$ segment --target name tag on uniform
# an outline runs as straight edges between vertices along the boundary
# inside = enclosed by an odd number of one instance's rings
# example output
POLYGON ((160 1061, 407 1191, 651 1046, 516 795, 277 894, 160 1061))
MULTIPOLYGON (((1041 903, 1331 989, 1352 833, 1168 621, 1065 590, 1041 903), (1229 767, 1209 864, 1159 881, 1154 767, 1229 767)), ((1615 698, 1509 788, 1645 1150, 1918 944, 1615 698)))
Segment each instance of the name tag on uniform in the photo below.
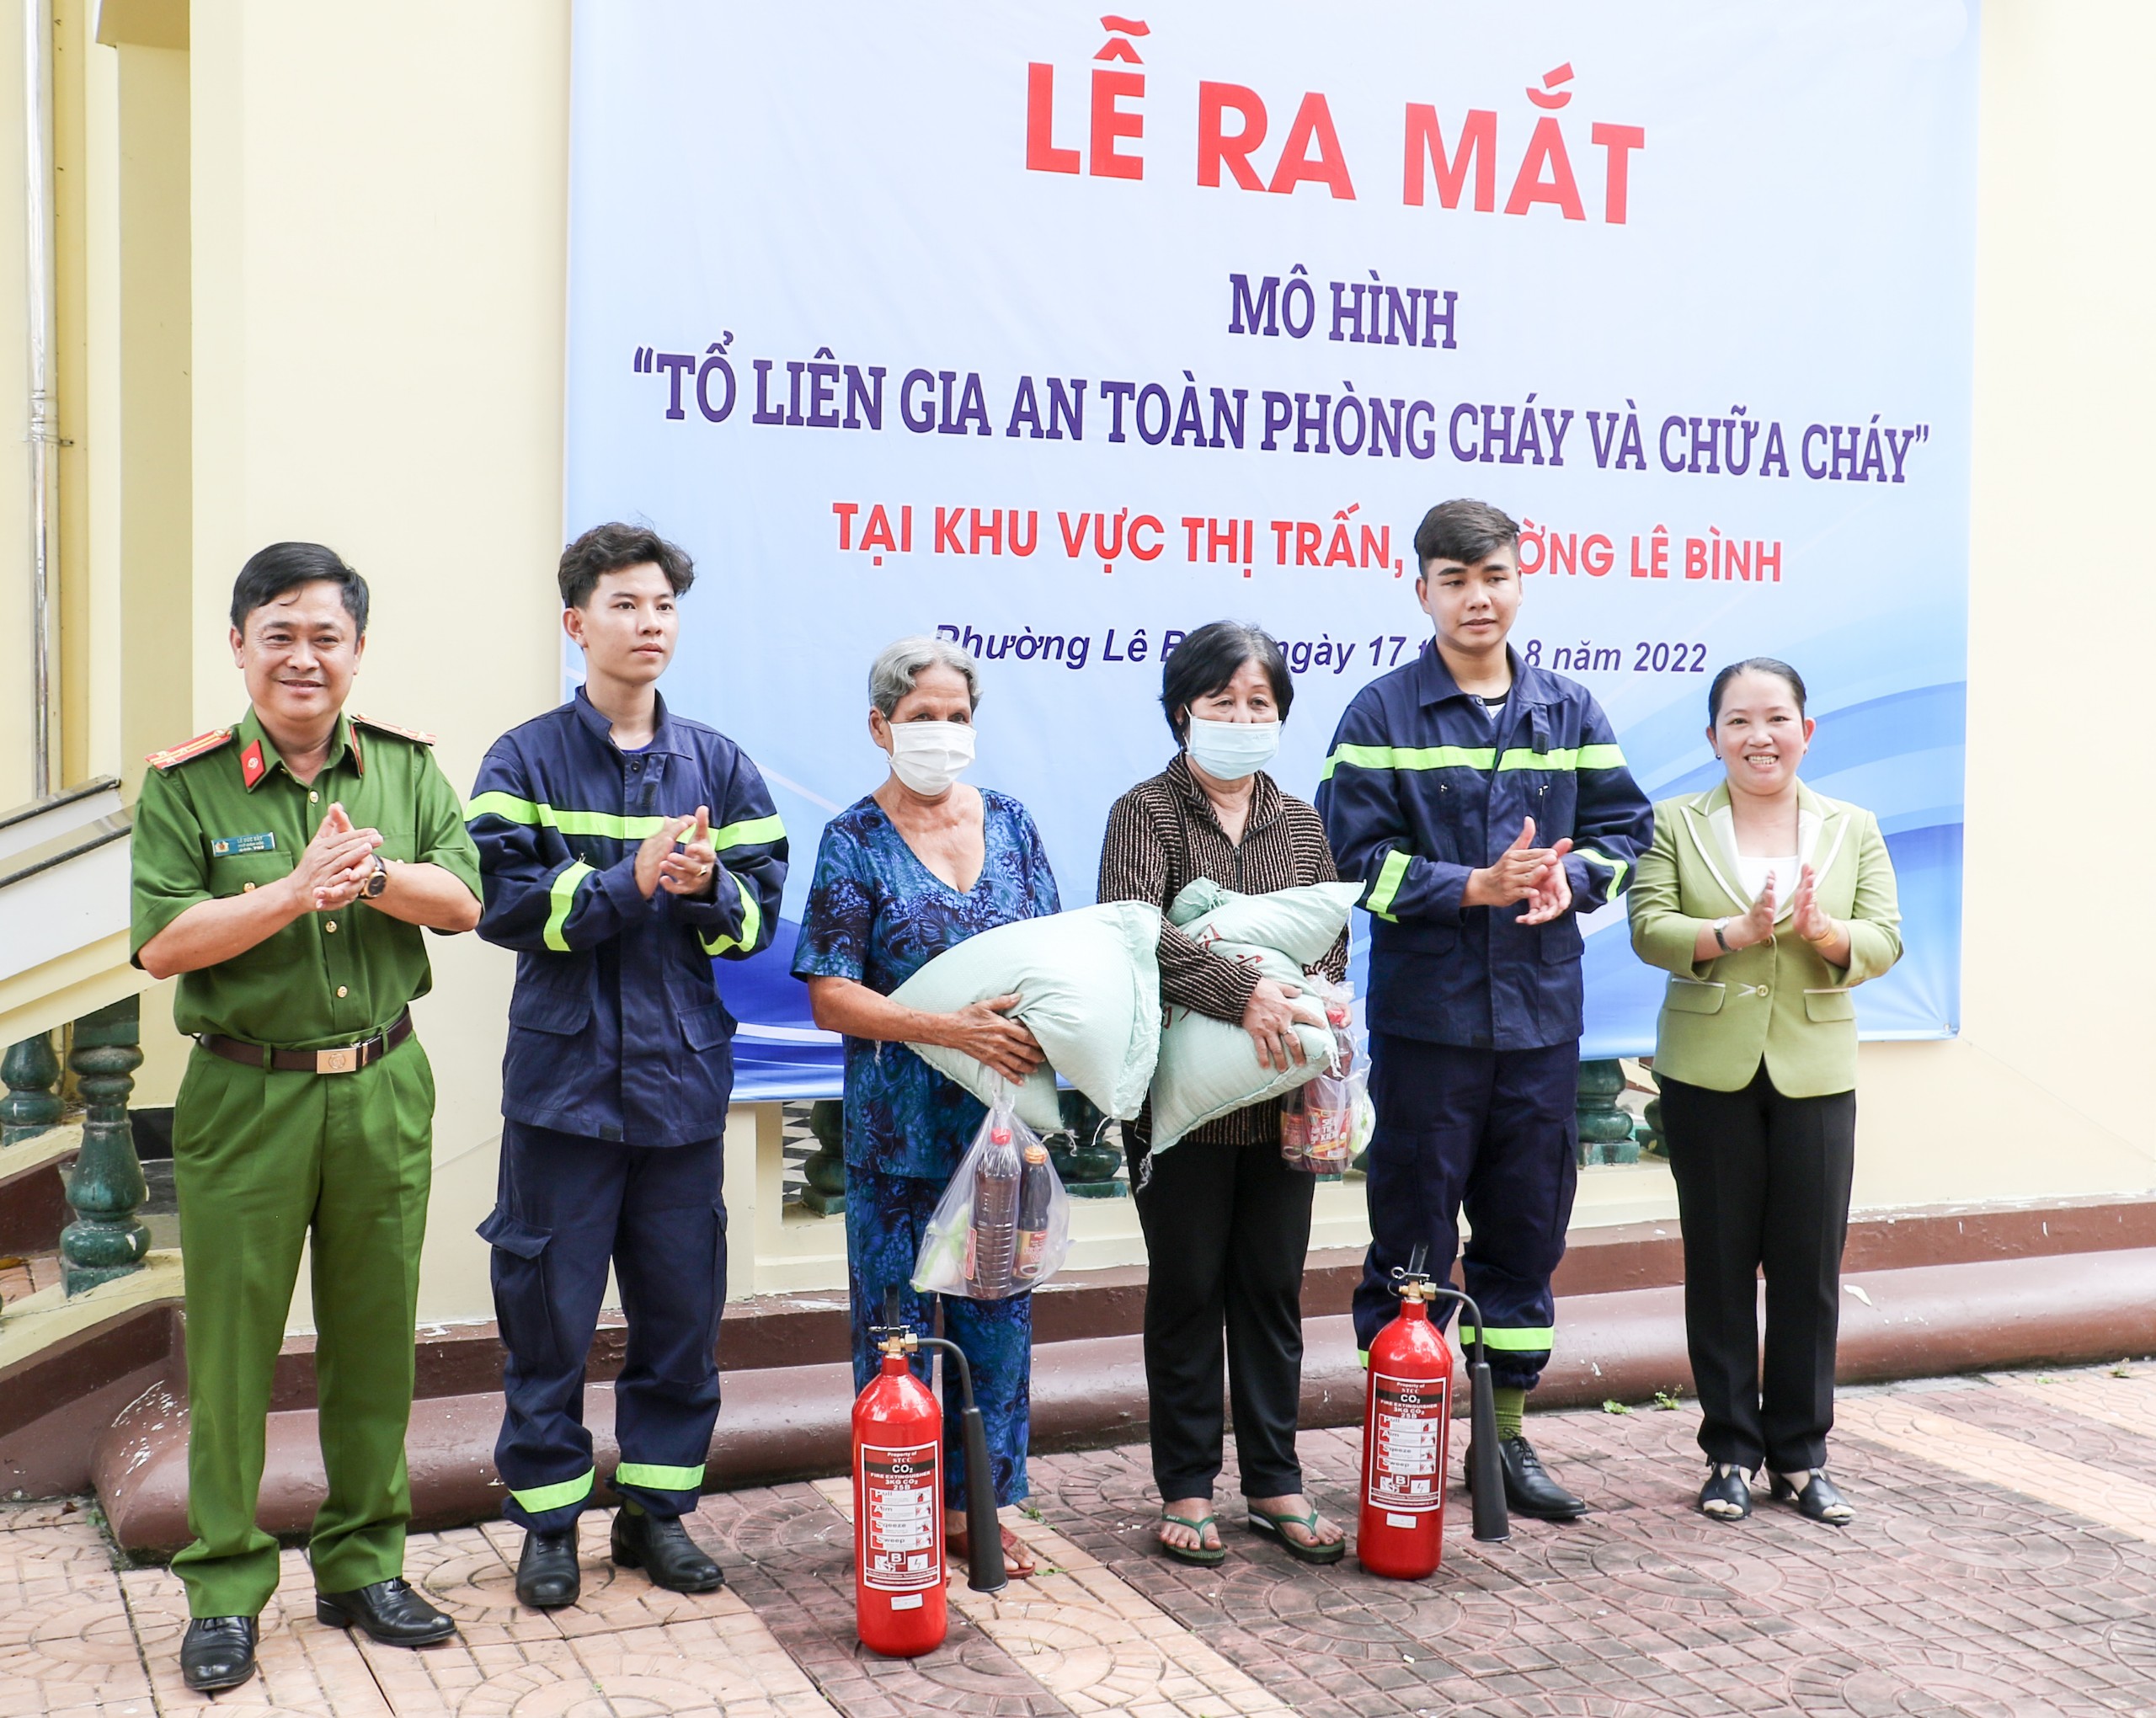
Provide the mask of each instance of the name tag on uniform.
POLYGON ((277 843, 275 832, 262 833, 213 838, 210 843, 212 858, 239 856, 275 850, 277 843))

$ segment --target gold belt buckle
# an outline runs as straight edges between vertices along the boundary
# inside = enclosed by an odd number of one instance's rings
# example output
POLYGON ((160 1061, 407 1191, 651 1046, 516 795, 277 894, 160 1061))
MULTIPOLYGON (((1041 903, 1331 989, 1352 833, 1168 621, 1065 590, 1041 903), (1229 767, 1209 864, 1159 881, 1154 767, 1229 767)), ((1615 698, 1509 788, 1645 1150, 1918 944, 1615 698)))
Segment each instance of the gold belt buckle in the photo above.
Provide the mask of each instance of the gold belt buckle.
POLYGON ((359 1064, 359 1047, 355 1045, 343 1048, 318 1050, 315 1054, 315 1071, 318 1074, 347 1073, 355 1071, 359 1064))

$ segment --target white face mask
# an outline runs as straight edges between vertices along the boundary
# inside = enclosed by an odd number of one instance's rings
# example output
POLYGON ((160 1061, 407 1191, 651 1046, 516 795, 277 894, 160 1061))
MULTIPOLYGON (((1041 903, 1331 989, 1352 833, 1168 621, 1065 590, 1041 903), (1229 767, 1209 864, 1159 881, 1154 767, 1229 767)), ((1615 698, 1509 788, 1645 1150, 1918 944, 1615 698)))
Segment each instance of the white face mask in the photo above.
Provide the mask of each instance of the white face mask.
POLYGON ((1212 720, 1193 716, 1189 719, 1187 750, 1193 760, 1215 779, 1233 781, 1246 778, 1263 767, 1278 752, 1281 725, 1278 722, 1238 723, 1212 720))
POLYGON ((910 722, 890 725, 893 744, 891 756, 892 768, 903 784, 915 792, 928 798, 940 797, 974 760, 975 734, 972 725, 949 722, 910 722))

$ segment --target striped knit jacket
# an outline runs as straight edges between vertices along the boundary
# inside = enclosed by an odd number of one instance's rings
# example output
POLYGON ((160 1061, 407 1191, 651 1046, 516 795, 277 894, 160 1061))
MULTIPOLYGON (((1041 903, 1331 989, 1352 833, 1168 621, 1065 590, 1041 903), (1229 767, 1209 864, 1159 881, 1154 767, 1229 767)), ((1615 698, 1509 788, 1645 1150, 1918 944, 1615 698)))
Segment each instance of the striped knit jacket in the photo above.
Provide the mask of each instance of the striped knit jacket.
MULTIPOLYGON (((1289 887, 1337 879, 1337 872, 1320 816, 1310 804, 1283 792, 1266 772, 1255 776, 1251 808, 1240 844, 1230 842, 1180 752, 1165 771, 1139 784, 1117 801, 1109 815, 1102 851, 1098 899, 1136 899, 1166 909, 1193 879, 1202 875, 1241 893, 1263 894, 1289 887)), ((1164 923, 1159 952, 1163 1002, 1239 1023, 1257 980, 1252 970, 1202 947, 1182 931, 1164 923)), ((1236 1144, 1278 1144, 1279 1106, 1277 1099, 1233 1112, 1186 1136, 1191 1142, 1236 1144)), ((1341 980, 1346 972, 1348 946, 1344 931, 1339 942, 1312 970, 1341 980)), ((1141 1146, 1150 1137, 1150 1107, 1134 1125, 1141 1146)))

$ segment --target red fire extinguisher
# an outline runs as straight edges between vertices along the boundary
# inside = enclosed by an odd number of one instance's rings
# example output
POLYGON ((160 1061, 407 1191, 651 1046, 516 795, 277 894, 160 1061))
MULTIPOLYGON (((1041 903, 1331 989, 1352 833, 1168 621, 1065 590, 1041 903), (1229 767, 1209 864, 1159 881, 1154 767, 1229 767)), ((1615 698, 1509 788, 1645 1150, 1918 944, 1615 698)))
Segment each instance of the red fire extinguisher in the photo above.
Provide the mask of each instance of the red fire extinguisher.
POLYGON ((961 1431, 966 1459, 971 1588, 990 1593, 1007 1585, 983 1419, 975 1404, 966 1358, 953 1342, 920 1336, 899 1322, 895 1291, 886 1298, 885 1323, 871 1332, 883 1357, 878 1374, 857 1399, 852 1417, 857 1632, 862 1645, 886 1656, 910 1657, 929 1652, 944 1642, 947 1629, 943 1494, 942 1414, 933 1393, 911 1374, 907 1358, 921 1347, 940 1349, 958 1369, 963 1406, 961 1431))
POLYGON ((1481 1542, 1503 1542, 1509 1535, 1491 1385, 1480 1311, 1465 1294, 1433 1281, 1424 1270, 1428 1249, 1417 1246, 1406 1269, 1393 1272, 1401 1310, 1372 1342, 1369 1358, 1357 1555, 1365 1570, 1389 1578, 1422 1579, 1435 1572, 1441 1561, 1444 1489, 1454 1368, 1440 1325, 1431 1320, 1428 1303, 1439 1298, 1458 1302, 1474 1321, 1476 1337, 1472 1376, 1474 1538, 1481 1542))

